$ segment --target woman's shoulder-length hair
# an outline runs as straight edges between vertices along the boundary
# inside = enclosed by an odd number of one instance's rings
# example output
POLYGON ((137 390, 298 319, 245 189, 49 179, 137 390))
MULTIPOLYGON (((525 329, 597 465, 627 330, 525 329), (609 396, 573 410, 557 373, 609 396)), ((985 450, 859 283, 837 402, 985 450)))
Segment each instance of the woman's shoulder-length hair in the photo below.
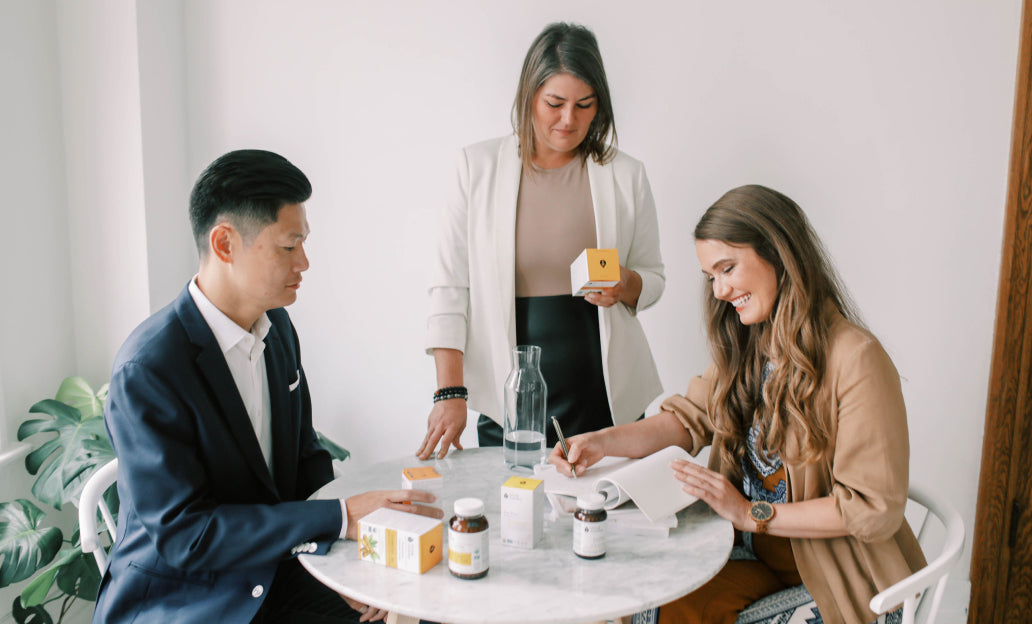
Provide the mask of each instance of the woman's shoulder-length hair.
POLYGON ((533 42, 525 57, 512 111, 512 125, 518 140, 521 159, 525 168, 530 168, 535 154, 533 115, 533 98, 543 84, 554 75, 564 73, 572 75, 587 84, 594 92, 598 109, 584 140, 577 150, 584 160, 590 157, 598 164, 606 164, 614 158, 617 152, 617 138, 609 86, 595 35, 587 27, 566 23, 555 23, 547 25, 533 42))

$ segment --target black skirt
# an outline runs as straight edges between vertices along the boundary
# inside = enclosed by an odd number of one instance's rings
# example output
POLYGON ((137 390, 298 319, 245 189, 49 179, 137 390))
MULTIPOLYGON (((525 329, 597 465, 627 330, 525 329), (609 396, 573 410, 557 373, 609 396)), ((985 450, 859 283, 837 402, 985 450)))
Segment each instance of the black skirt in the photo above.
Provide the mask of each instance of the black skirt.
MULTIPOLYGON (((598 308, 581 297, 559 295, 543 297, 519 297, 515 299, 516 338, 519 345, 535 345, 541 347, 541 371, 547 385, 546 433, 548 448, 554 447, 558 439, 549 417, 556 416, 566 437, 600 429, 614 424, 610 409, 603 376, 598 308)), ((501 446, 503 433, 502 427, 486 416, 482 414, 478 421, 478 437, 480 446, 501 446)))

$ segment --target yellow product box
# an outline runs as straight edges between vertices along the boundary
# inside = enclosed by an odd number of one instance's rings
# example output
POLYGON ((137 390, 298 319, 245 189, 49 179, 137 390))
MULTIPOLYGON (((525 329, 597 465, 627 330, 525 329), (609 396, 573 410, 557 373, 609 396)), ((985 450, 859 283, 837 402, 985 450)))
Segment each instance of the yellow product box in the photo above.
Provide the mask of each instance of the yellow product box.
POLYGON ((542 480, 513 476, 503 483, 501 490, 501 541, 503 545, 521 548, 532 549, 540 538, 543 530, 544 485, 542 480))
MULTIPOLYGON (((419 466, 421 467, 407 468, 402 471, 402 488, 418 490, 430 492, 439 497, 443 488, 443 476, 432 466, 419 466)), ((426 504, 437 509, 442 509, 439 498, 438 502, 426 504)))
POLYGON ((424 573, 442 560, 443 525, 441 520, 381 507, 360 519, 358 530, 359 559, 411 572, 424 573))
POLYGON ((571 286, 574 296, 582 296, 591 292, 600 292, 604 288, 615 286, 620 280, 619 254, 617 249, 593 249, 589 248, 584 250, 570 266, 571 276, 571 286))

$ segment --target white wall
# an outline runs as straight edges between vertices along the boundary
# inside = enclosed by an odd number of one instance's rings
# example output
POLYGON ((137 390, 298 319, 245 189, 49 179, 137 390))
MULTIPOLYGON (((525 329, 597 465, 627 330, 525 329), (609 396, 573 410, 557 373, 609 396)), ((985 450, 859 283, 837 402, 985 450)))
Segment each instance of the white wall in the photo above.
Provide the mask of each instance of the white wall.
MULTIPOLYGON (((278 150, 312 178, 310 269, 292 314, 302 336, 318 426, 351 450, 355 468, 414 450, 422 435, 434 385, 431 359, 422 354, 428 257, 434 246, 432 231, 459 147, 509 132, 509 112, 523 54, 543 25, 556 19, 585 23, 597 33, 609 74, 622 149, 645 161, 657 201, 668 280, 664 299, 642 315, 667 392, 677 392, 707 363, 698 295, 702 287, 690 232, 707 205, 732 186, 756 181, 784 191, 802 205, 823 237, 868 321, 902 372, 910 416, 913 477, 952 497, 973 526, 999 260, 1020 14, 1019 0, 832 3, 810 0, 787 2, 637 2, 540 1, 365 2, 240 0, 109 0, 89 5, 57 0, 62 78, 54 77, 54 29, 38 23, 50 9, 23 9, 17 26, 47 35, 41 40, 12 32, 3 45, 30 45, 51 60, 25 79, 47 106, 28 115, 53 143, 55 81, 60 82, 66 127, 100 119, 107 134, 83 137, 66 129, 66 161, 50 159, 29 178, 59 184, 66 168, 72 256, 56 248, 24 289, 30 302, 75 283, 74 314, 85 319, 67 330, 68 316, 22 316, 35 335, 66 321, 54 343, 76 342, 79 361, 99 370, 134 323, 173 295, 192 274, 196 256, 184 228, 189 183, 208 162, 231 148, 254 147, 278 150), (88 235, 129 245, 84 252, 88 235), (125 182, 122 195, 111 195, 115 180, 125 182)), ((28 342, 5 338, 5 352, 26 350, 28 342)), ((1 382, 10 403, 14 376, 5 368, 1 382)), ((7 209, 20 219, 31 196, 7 209)), ((31 223, 29 232, 52 231, 47 223, 31 223)), ((43 216, 62 221, 59 205, 43 216)), ((22 113, 4 102, 8 120, 22 113)), ((26 237, 25 254, 40 249, 26 237)))
POLYGON ((911 422, 913 476, 952 496, 973 524, 1004 203, 1020 6, 1011 2, 736 3, 637 3, 632 12, 624 2, 295 3, 288 9, 275 2, 188 3, 186 12, 192 167, 195 172, 225 150, 253 145, 280 151, 308 172, 316 189, 310 204, 312 268, 292 313, 302 333, 319 425, 350 448, 358 465, 414 450, 423 432, 434 381, 430 360, 421 353, 427 271, 434 221, 459 146, 509 132, 509 111, 523 53, 543 24, 560 18, 588 24, 598 35, 610 78, 622 148, 646 163, 658 204, 669 287, 656 308, 642 315, 668 392, 680 391, 706 361, 698 298, 701 283, 689 233, 700 213, 724 191, 741 183, 760 182, 785 191, 807 209, 874 331, 880 336, 903 374, 911 422))
MULTIPOLYGON (((52 2, 1 2, 0 7, 0 37, 4 53, 0 55, 0 84, 5 85, 0 103, 0 183, 3 189, 3 243, 0 247, 0 263, 4 268, 4 284, 0 304, 0 454, 17 444, 16 431, 32 403, 54 394, 62 377, 75 373, 75 354, 71 298, 71 282, 63 158, 63 129, 61 117, 56 12, 52 2)), ((22 454, 16 454, 0 465, 0 502, 24 496, 31 482, 23 466, 22 454)), ((0 616, 8 611, 21 586, 0 590, 0 616)))

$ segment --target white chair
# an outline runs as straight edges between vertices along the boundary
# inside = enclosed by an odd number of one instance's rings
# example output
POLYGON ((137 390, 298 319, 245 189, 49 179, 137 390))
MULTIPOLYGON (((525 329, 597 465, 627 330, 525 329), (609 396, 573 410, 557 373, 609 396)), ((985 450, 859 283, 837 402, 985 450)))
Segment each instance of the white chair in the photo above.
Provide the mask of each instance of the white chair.
MULTIPOLYGON (((873 597, 869 604, 872 611, 880 615, 895 608, 899 604, 903 604, 902 624, 914 624, 916 616, 920 613, 925 624, 934 624, 937 615, 949 573, 962 555, 964 545, 965 533, 963 522, 959 514, 949 502, 932 494, 919 485, 910 484, 908 499, 924 508, 926 512, 920 522, 916 522, 911 526, 916 530, 918 540, 926 554, 929 547, 929 529, 934 523, 929 523, 928 519, 934 516, 939 520, 945 532, 940 554, 924 567, 873 597), (935 586, 932 602, 925 601, 926 590, 935 586)), ((784 608, 812 605, 812 601, 802 585, 784 590, 755 602, 740 613, 735 624, 747 624, 763 619, 764 614, 784 608)))
POLYGON ((106 550, 102 545, 98 535, 96 511, 99 509, 105 523, 109 537, 109 543, 114 541, 116 533, 116 525, 111 513, 104 500, 103 495, 111 485, 115 483, 117 476, 117 466, 118 460, 114 459, 97 470, 86 482, 81 493, 78 510, 81 548, 84 553, 93 553, 102 576, 106 566, 106 550))
POLYGON ((941 553, 924 567, 874 596, 870 602, 870 608, 876 613, 884 613, 902 602, 904 607, 902 624, 914 624, 917 613, 923 614, 925 624, 932 624, 936 619, 949 574, 962 555, 965 541, 965 528, 958 512, 948 501, 933 494, 922 487, 911 484, 908 497, 928 511, 916 533, 924 549, 929 526, 928 517, 935 515, 945 529, 941 553), (930 604, 924 599, 928 589, 934 586, 935 591, 930 604))

